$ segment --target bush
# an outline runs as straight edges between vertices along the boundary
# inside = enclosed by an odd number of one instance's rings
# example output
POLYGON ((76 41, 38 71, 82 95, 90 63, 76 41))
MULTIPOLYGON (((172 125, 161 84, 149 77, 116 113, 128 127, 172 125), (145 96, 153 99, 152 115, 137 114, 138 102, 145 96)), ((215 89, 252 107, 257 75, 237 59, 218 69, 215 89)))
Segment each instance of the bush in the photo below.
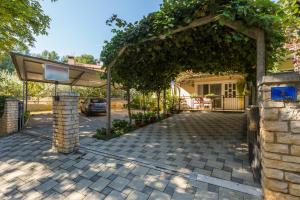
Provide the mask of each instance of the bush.
POLYGON ((25 113, 24 111, 24 123, 26 123, 30 116, 30 111, 26 111, 25 113))
POLYGON ((100 128, 102 129, 97 129, 96 133, 93 137, 98 139, 101 140, 107 140, 111 139, 115 137, 117 137, 114 133, 112 129, 111 134, 111 136, 107 136, 106 134, 106 130, 108 129, 104 128, 100 128))
POLYGON ((121 120, 117 119, 112 122, 114 133, 117 135, 122 135, 130 131, 131 130, 131 126, 129 124, 126 120, 121 120))
POLYGON ((139 121, 142 121, 143 119, 143 113, 141 112, 137 112, 139 113, 132 114, 132 119, 139 121))
POLYGON ((113 138, 118 137, 122 135, 127 133, 133 129, 126 120, 121 120, 117 119, 112 122, 113 126, 111 130, 111 135, 109 136, 106 135, 106 128, 97 129, 97 133, 92 137, 94 137, 101 140, 108 140, 113 138))
POLYGON ((150 121, 150 115, 149 114, 151 113, 147 112, 149 113, 145 113, 143 117, 143 122, 144 124, 148 124, 150 121))

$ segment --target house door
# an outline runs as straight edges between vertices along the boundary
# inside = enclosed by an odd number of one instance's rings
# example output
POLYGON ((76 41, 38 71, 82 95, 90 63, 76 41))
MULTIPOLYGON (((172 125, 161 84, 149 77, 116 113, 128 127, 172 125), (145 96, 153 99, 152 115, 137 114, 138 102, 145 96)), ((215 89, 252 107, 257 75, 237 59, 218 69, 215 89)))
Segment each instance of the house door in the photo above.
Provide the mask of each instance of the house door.
POLYGON ((221 99, 222 91, 222 84, 210 84, 210 93, 215 95, 217 96, 214 100, 214 107, 217 108, 222 108, 222 97, 221 99))

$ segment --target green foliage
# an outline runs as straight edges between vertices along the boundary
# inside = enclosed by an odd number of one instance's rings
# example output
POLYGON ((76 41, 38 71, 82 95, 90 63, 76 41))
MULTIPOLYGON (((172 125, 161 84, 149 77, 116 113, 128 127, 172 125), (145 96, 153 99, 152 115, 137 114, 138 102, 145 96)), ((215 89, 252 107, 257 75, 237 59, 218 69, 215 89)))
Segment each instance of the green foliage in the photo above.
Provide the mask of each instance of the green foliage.
MULTIPOLYGON (((12 96, 20 98, 22 95, 22 88, 23 86, 16 73, 10 57, 8 54, 3 54, 0 58, 0 96, 12 96)), ((32 82, 28 82, 28 95, 32 97, 36 97, 37 99, 45 97, 50 97, 55 87, 51 84, 40 83, 32 82)), ((105 96, 105 88, 95 88, 77 87, 73 87, 73 91, 79 93, 81 97, 92 97, 105 96)), ((60 56, 54 51, 45 50, 39 54, 31 54, 34 56, 50 60, 56 61, 60 61, 60 56)), ((112 95, 118 97, 122 96, 119 90, 113 89, 112 95)), ((64 86, 60 85, 59 88, 63 90, 69 90, 69 86, 64 86)), ((81 63, 86 63, 83 59, 81 63)))
POLYGON ((110 135, 107 135, 106 128, 97 129, 97 131, 95 135, 92 137, 94 137, 101 140, 108 140, 113 138, 118 137, 129 132, 130 131, 134 129, 132 128, 126 120, 121 120, 117 119, 112 122, 113 126, 112 130, 110 135))
POLYGON ((131 93, 133 94, 132 95, 131 108, 136 109, 144 110, 148 111, 152 110, 151 111, 155 110, 157 105, 156 98, 153 97, 153 93, 143 94, 141 92, 135 91, 131 93))
POLYGON ((59 62, 60 61, 60 57, 57 52, 53 51, 43 50, 45 51, 41 51, 43 52, 39 54, 32 54, 32 56, 34 56, 46 59, 48 60, 57 61, 59 62))
POLYGON ((81 87, 77 86, 79 87, 73 87, 72 91, 78 93, 79 93, 81 98, 90 97, 104 97, 105 92, 105 88, 99 88, 85 87, 81 87))
POLYGON ((28 120, 30 116, 30 111, 26 111, 25 113, 24 111, 24 122, 26 123, 28 120))
POLYGON ((115 135, 113 131, 112 131, 110 136, 107 136, 106 133, 106 128, 100 128, 102 129, 97 129, 96 133, 93 137, 100 140, 108 140, 114 138, 119 136, 115 135))
POLYGON ((142 121, 143 119, 143 113, 141 112, 136 113, 132 114, 132 119, 136 120, 137 121, 142 121))
POLYGON ((23 49, 27 49, 27 46, 33 46, 35 40, 34 36, 39 35, 44 35, 48 33, 46 31, 49 26, 50 18, 44 14, 40 4, 38 0, 13 0, 15 1, 0 0, 0 17, 1 21, 0 26, 0 36, 1 40, 0 45, 0 54, 14 50, 17 46, 23 49))
POLYGON ((14 66, 12 62, 11 57, 7 54, 2 54, 4 55, 0 55, 0 71, 9 71, 7 72, 12 73, 14 70, 14 66))
POLYGON ((122 135, 126 133, 131 130, 131 126, 129 124, 126 120, 121 120, 117 119, 112 122, 114 133, 117 135, 122 135))
POLYGON ((36 97, 38 99, 45 97, 53 96, 52 95, 53 88, 54 86, 52 85, 43 83, 29 82, 28 83, 28 96, 32 97, 36 97))
POLYGON ((281 7, 282 7, 282 11, 284 14, 282 19, 284 20, 284 24, 291 34, 294 31, 298 32, 299 37, 300 35, 300 19, 299 21, 300 13, 300 4, 299 0, 279 0, 278 2, 281 7))
POLYGON ((0 71, 0 96, 8 96, 21 97, 22 95, 22 82, 20 81, 15 73, 10 73, 6 71, 0 71))
POLYGON ((155 120, 156 122, 156 113, 154 112, 146 112, 143 117, 143 120, 144 124, 153 123, 155 120))
MULTIPOLYGON (((21 98, 23 94, 22 89, 23 91, 23 85, 22 83, 15 72, 11 73, 7 71, 0 71, 0 96, 11 96, 19 98, 21 98)), ((53 85, 41 83, 28 82, 28 95, 32 97, 40 98, 44 97, 48 97, 52 95, 53 87, 53 85)))
POLYGON ((247 90, 246 92, 245 90, 246 82, 243 78, 241 81, 240 79, 237 83, 237 89, 238 95, 246 95, 247 90))
POLYGON ((96 64, 96 60, 93 55, 84 54, 80 56, 76 56, 75 59, 75 60, 77 63, 90 64, 96 64))
POLYGON ((195 72, 217 73, 218 72, 239 72, 247 75, 249 80, 255 80, 256 52, 256 42, 239 32, 233 30, 223 25, 225 20, 234 21, 240 21, 247 27, 257 27, 265 31, 266 39, 266 62, 268 69, 272 68, 275 62, 282 58, 284 52, 283 45, 286 41, 286 29, 291 23, 288 18, 293 12, 287 12, 283 6, 270 0, 260 0, 256 1, 242 0, 231 0, 229 1, 217 0, 215 2, 207 0, 164 0, 159 11, 150 14, 139 21, 134 23, 128 23, 120 19, 115 14, 108 22, 108 26, 114 26, 112 31, 115 35, 108 43, 106 40, 101 56, 105 66, 108 66, 117 56, 119 51, 125 46, 129 46, 123 54, 118 59, 112 70, 113 76, 113 80, 119 83, 146 93, 148 92, 161 91, 169 86, 170 81, 174 79, 180 72, 191 69, 195 72), (205 25, 174 34, 170 34, 172 30, 186 25, 199 18, 209 15, 214 14, 220 17, 219 21, 210 23, 205 25), (145 41, 154 36, 160 36, 160 40, 145 41))
POLYGON ((4 111, 5 103, 7 97, 3 96, 0 96, 0 119, 2 116, 4 111))
POLYGON ((137 123, 141 125, 142 122, 145 126, 145 124, 152 123, 156 121, 157 117, 155 112, 147 112, 143 113, 141 112, 137 112, 139 113, 132 114, 132 119, 134 119, 137 123))

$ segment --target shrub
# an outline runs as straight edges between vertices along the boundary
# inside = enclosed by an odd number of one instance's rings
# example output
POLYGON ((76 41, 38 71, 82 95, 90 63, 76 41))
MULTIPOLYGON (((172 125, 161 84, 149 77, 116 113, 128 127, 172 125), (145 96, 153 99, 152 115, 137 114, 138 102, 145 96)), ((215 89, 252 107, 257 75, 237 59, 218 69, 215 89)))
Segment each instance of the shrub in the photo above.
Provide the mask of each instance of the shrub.
POLYGON ((115 119, 112 123, 114 132, 114 134, 118 135, 122 135, 126 133, 131 130, 131 127, 127 121, 125 120, 116 119, 116 121, 115 119))
POLYGON ((30 111, 26 111, 25 113, 24 111, 24 123, 26 123, 30 116, 30 111))
POLYGON ((118 137, 126 133, 127 133, 133 129, 126 120, 121 120, 117 119, 112 122, 113 126, 113 128, 111 130, 111 135, 107 136, 106 133, 106 128, 97 129, 97 131, 95 135, 92 137, 94 137, 101 140, 108 140, 113 138, 118 137))
POLYGON ((139 121, 142 121, 143 119, 143 113, 139 112, 138 113, 132 114, 132 119, 139 121))
POLYGON ((102 129, 97 129, 96 134, 92 137, 102 140, 108 140, 113 138, 116 137, 112 129, 111 134, 111 136, 107 136, 106 134, 106 130, 108 129, 104 128, 100 128, 102 129))
POLYGON ((150 115, 149 114, 151 113, 148 112, 144 114, 143 118, 143 122, 146 124, 148 124, 150 121, 150 115))

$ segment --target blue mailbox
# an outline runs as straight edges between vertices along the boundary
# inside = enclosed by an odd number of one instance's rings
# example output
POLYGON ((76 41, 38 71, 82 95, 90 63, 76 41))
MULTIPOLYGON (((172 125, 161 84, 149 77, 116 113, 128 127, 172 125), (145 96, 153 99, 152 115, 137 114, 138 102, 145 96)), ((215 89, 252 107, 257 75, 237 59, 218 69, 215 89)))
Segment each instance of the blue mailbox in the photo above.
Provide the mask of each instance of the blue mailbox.
POLYGON ((289 86, 287 87, 272 87, 271 90, 271 99, 277 101, 296 101, 297 99, 297 91, 295 87, 289 86))

